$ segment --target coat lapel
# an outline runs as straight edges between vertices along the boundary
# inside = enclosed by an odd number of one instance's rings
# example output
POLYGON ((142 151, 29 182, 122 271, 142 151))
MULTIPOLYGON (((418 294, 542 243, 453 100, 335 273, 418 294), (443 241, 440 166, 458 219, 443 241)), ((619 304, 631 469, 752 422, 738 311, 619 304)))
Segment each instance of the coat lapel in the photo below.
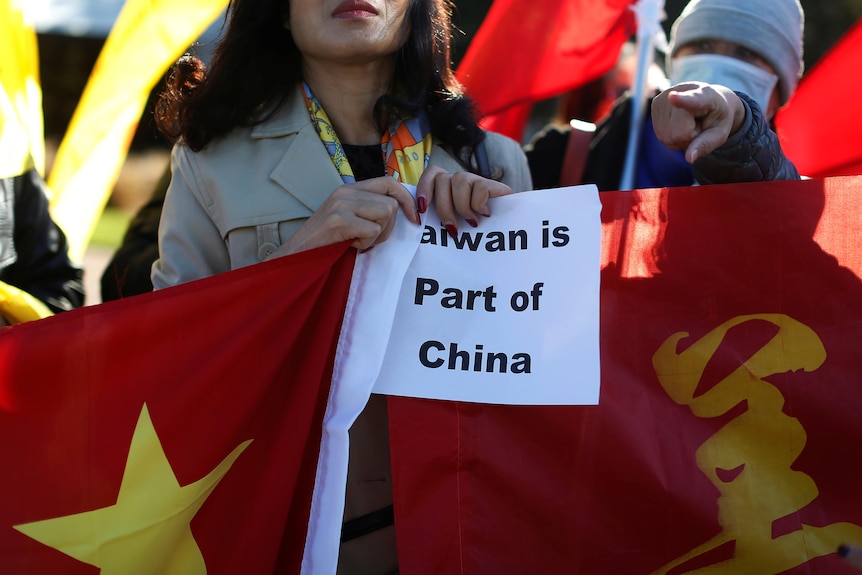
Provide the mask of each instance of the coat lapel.
POLYGON ((289 138, 287 149, 282 159, 271 174, 271 179, 313 211, 317 210, 334 189, 342 185, 342 180, 314 128, 310 125, 289 138))
POLYGON ((297 89, 294 96, 272 120, 256 127, 252 132, 252 139, 273 139, 275 144, 284 147, 285 153, 270 175, 271 179, 312 211, 317 210, 334 189, 342 185, 342 181, 316 131, 311 123, 308 112, 301 95, 297 89))

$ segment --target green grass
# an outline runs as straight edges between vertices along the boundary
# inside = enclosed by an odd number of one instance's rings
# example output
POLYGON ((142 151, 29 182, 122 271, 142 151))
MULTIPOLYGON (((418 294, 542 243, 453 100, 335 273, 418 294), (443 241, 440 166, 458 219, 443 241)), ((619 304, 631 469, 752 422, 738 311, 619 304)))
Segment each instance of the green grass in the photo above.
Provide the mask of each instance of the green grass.
POLYGON ((106 207, 97 223, 96 227, 90 240, 91 244, 115 249, 119 247, 128 226, 131 216, 128 212, 116 208, 106 207))

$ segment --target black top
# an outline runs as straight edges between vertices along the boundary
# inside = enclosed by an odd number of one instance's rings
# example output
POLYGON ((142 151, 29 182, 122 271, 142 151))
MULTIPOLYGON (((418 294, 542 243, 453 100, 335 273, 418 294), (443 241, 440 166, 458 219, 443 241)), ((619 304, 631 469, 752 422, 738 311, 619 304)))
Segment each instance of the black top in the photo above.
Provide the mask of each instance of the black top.
POLYGON ((354 145, 342 144, 346 156, 355 176, 356 181, 360 181, 385 175, 385 166, 383 160, 383 154, 380 144, 364 145, 354 145))
POLYGON ((158 242, 158 229, 164 201, 171 178, 171 169, 168 165, 154 189, 148 202, 141 207, 130 222, 121 245, 115 253, 101 276, 101 300, 105 302, 149 292, 153 289, 150 276, 152 264, 159 257, 158 242))
POLYGON ((564 163, 570 128, 566 125, 553 124, 546 127, 532 138, 528 145, 524 148, 527 158, 534 189, 547 189, 560 187, 560 178, 564 163))

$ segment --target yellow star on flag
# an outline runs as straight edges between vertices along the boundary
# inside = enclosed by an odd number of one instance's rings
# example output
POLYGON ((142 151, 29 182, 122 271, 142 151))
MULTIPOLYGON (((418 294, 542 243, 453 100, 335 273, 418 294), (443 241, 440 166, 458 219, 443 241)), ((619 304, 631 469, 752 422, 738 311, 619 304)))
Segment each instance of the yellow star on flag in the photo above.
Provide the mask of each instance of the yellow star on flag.
POLYGON ((204 559, 191 531, 190 522, 219 482, 252 440, 243 442, 204 478, 185 486, 179 485, 155 430, 146 405, 144 405, 134 432, 116 505, 73 515, 18 525, 14 528, 36 540, 81 561, 100 568, 102 575, 149 574, 199 575, 207 573, 204 559))

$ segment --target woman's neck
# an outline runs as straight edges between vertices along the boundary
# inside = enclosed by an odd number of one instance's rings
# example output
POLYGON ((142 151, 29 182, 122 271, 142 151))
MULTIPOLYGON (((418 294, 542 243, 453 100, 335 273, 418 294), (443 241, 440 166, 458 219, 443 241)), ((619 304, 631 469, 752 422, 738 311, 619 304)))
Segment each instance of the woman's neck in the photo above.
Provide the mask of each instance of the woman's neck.
POLYGON ((364 145, 379 143, 381 134, 374 120, 374 107, 378 99, 389 91, 395 62, 377 62, 361 66, 345 66, 319 65, 315 62, 305 61, 303 67, 304 77, 314 95, 318 99, 330 120, 340 141, 345 144, 364 145))

